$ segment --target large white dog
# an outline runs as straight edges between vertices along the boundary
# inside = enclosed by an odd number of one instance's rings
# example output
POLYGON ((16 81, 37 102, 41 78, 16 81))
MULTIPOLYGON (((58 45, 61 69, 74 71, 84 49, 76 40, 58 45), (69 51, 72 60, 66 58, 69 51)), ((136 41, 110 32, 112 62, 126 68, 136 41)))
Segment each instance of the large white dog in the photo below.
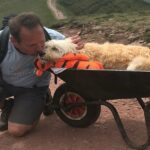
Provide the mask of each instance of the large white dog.
POLYGON ((67 39, 63 40, 55 40, 47 41, 45 44, 45 54, 42 58, 42 59, 53 62, 57 61, 57 59, 61 58, 63 55, 69 53, 69 52, 87 54, 85 55, 89 56, 90 60, 98 61, 102 63, 105 69, 130 70, 150 70, 150 50, 148 47, 140 46, 128 45, 113 43, 106 43, 102 44, 94 43, 86 43, 83 49, 79 50, 76 50, 76 45, 72 43, 70 39, 67 39))

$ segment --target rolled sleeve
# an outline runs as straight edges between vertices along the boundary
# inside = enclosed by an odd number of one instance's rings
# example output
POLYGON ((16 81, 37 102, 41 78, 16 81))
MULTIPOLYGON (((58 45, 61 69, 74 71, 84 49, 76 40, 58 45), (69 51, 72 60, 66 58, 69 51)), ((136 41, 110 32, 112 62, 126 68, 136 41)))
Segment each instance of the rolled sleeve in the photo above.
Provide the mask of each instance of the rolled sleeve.
POLYGON ((52 39, 61 40, 65 39, 65 36, 59 32, 55 30, 47 28, 48 27, 44 27, 46 31, 47 31, 51 38, 52 39))

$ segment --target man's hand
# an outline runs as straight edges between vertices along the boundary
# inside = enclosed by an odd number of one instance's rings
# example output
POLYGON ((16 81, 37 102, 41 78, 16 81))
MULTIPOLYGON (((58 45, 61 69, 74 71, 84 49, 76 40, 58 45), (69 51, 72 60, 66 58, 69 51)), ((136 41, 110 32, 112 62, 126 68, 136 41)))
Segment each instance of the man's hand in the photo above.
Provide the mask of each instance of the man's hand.
POLYGON ((76 49, 79 50, 83 48, 84 47, 84 43, 81 39, 79 35, 77 35, 70 37, 70 38, 74 44, 78 44, 77 45, 76 49))

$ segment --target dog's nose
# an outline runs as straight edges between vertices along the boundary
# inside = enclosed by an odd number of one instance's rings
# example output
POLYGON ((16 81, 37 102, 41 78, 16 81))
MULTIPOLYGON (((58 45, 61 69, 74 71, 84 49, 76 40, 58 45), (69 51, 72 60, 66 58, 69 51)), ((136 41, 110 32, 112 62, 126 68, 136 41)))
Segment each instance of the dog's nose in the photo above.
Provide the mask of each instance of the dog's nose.
POLYGON ((39 52, 39 56, 42 57, 45 55, 45 52, 39 52))

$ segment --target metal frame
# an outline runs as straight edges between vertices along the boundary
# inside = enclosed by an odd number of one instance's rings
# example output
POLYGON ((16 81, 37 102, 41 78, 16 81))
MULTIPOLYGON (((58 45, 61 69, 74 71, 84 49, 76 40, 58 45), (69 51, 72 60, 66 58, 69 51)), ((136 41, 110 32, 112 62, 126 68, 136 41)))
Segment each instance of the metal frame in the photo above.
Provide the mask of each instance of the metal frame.
POLYGON ((70 111, 70 109, 77 107, 81 106, 80 105, 84 106, 82 105, 89 105, 96 104, 103 105, 109 109, 111 111, 116 123, 120 133, 123 139, 127 145, 131 148, 138 150, 143 150, 147 148, 149 145, 150 147, 150 103, 145 104, 143 100, 141 99, 143 98, 137 98, 137 100, 142 108, 144 113, 146 129, 147 129, 147 139, 144 144, 140 145, 137 144, 130 140, 129 136, 128 136, 126 131, 119 114, 117 110, 112 104, 107 101, 103 100, 94 101, 83 103, 81 103, 71 104, 66 107, 66 106, 64 107, 63 105, 57 106, 53 104, 52 107, 54 109, 59 109, 61 108, 65 110, 66 111, 70 111))

